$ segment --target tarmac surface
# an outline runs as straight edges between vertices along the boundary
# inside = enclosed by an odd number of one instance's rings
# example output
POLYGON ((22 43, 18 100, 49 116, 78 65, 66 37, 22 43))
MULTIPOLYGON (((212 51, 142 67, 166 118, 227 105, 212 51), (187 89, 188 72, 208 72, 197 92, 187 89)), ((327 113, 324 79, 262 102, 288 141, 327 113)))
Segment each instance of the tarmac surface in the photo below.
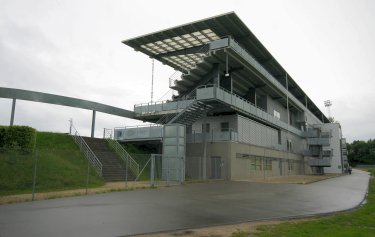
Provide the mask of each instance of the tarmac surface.
POLYGON ((249 221, 313 215, 341 211, 357 207, 363 200, 368 189, 369 176, 366 172, 355 170, 352 175, 342 176, 305 185, 297 184, 276 184, 244 182, 216 182, 147 190, 139 190, 128 192, 109 193, 96 195, 11 204, 0 205, 0 237, 15 236, 122 236, 135 234, 219 225, 249 221))

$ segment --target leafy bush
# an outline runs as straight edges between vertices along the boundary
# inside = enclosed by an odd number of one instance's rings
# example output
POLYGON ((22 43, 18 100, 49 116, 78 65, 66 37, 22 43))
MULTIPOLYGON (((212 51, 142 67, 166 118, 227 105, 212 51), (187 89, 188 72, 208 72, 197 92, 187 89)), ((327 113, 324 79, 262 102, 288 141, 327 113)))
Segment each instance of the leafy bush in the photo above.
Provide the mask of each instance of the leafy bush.
POLYGON ((0 126, 0 148, 3 147, 5 147, 5 136, 7 128, 8 127, 2 126, 0 126))
POLYGON ((36 134, 36 130, 33 128, 26 126, 11 126, 7 127, 5 126, 1 126, 0 129, 0 147, 4 147, 10 149, 21 149, 23 152, 30 153, 33 151, 35 143, 36 134))

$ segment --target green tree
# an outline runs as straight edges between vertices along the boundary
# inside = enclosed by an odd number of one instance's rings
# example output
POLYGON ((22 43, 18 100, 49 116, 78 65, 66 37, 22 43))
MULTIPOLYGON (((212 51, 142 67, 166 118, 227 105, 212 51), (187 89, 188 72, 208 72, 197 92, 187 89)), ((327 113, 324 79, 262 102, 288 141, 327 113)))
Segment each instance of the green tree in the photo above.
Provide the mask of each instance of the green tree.
POLYGON ((357 140, 355 141, 347 146, 348 152, 348 157, 349 163, 354 164, 375 164, 375 140, 370 140, 366 141, 368 142, 357 140))

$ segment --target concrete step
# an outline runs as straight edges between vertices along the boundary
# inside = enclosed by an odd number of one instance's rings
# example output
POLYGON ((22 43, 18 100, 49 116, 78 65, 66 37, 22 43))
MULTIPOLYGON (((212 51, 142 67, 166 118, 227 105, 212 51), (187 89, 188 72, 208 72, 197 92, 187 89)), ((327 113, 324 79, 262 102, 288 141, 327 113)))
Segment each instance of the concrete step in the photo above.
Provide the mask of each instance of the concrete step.
MULTIPOLYGON (((126 176, 126 164, 121 159, 111 148, 106 140, 97 138, 83 137, 83 138, 87 144, 97 157, 103 165, 102 170, 102 175, 103 179, 107 182, 112 181, 121 181, 125 180, 126 176)), ((128 180, 134 180, 135 178, 131 170, 128 170, 128 180)))

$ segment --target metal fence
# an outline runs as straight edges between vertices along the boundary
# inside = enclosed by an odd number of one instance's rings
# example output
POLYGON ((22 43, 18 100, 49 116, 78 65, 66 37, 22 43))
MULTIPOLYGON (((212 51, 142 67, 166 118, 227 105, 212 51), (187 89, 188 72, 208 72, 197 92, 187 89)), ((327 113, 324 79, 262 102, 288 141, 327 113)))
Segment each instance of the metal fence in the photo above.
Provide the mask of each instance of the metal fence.
POLYGON ((137 181, 145 181, 150 183, 150 187, 165 186, 180 184, 185 181, 185 161, 183 157, 178 157, 164 156, 160 154, 133 154, 134 159, 140 164, 140 168, 141 170, 136 180, 137 181))
POLYGON ((46 199, 67 196, 88 194, 92 190, 103 185, 103 181, 96 171, 79 150, 59 149, 36 149, 31 153, 26 153, 21 150, 17 149, 0 148, 0 200, 9 195, 18 195, 15 199, 23 197, 25 200, 46 199), (28 195, 20 195, 18 194, 30 194, 28 195))

